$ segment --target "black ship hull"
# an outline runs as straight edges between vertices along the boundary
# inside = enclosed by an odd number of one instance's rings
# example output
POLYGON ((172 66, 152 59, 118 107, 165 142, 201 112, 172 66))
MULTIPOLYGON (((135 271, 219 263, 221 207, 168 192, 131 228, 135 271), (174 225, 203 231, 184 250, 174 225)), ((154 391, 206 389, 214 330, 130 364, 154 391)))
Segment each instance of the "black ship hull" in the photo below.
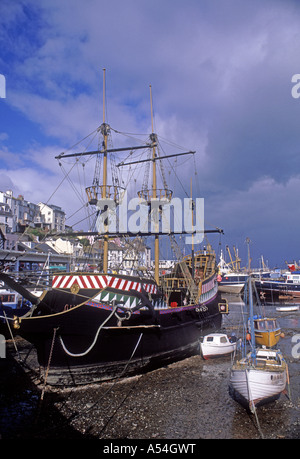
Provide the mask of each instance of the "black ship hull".
POLYGON ((271 301, 277 301, 282 298, 282 299, 287 298, 300 298, 300 283, 296 284, 288 283, 284 281, 255 281, 255 286, 258 293, 261 299, 265 299, 271 301))
POLYGON ((10 339, 13 337, 12 336, 16 335, 16 331, 11 325, 11 321, 12 321, 14 317, 21 317, 31 310, 29 306, 20 307, 18 308, 14 308, 7 306, 1 306, 0 304, 0 334, 2 334, 5 338, 6 339, 10 339))
MULTIPOLYGON (((106 124, 104 110, 103 123, 95 132, 104 139, 100 142, 99 136, 96 150, 79 152, 62 153, 55 158, 61 162, 66 158, 96 155, 95 173, 92 185, 86 188, 88 202, 93 208, 95 231, 70 233, 71 238, 79 236, 101 236, 101 240, 94 241, 91 245, 99 248, 94 254, 100 255, 103 272, 52 272, 52 285, 43 297, 37 300, 5 275, 0 273, 1 279, 35 305, 30 314, 15 320, 18 333, 36 347, 39 364, 46 369, 45 378, 49 384, 84 384, 133 374, 187 357, 198 351, 200 338, 204 330, 218 329, 221 323, 216 272, 215 254, 208 241, 202 251, 194 252, 194 244, 199 244, 198 238, 185 242, 193 248, 192 255, 183 256, 175 238, 175 234, 183 234, 182 229, 171 231, 171 226, 177 226, 177 218, 184 217, 184 227, 192 225, 193 231, 183 231, 191 234, 223 231, 219 229, 205 231, 198 222, 198 215, 202 217, 202 211, 195 213, 197 223, 194 227, 194 214, 192 200, 182 206, 178 199, 173 201, 173 192, 166 188, 164 169, 160 169, 164 188, 159 187, 157 166, 163 158, 196 153, 191 151, 167 156, 158 154, 159 144, 158 138, 154 131, 143 145, 108 149, 108 135, 119 132, 106 124), (152 161, 152 183, 148 185, 149 167, 145 171, 142 191, 138 192, 138 205, 147 212, 131 214, 134 210, 125 197, 125 191, 133 176, 129 173, 127 184, 116 169, 132 163, 152 161), (171 245, 177 261, 173 268, 159 277, 159 235, 168 235, 171 239, 171 245), (119 164, 114 154, 109 168, 107 162, 110 153, 150 149, 152 154, 151 158, 125 163, 121 155, 119 164), (148 236, 155 236, 154 251, 154 273, 150 269, 150 263, 145 263, 149 253, 139 239, 148 236), (125 237, 116 258, 109 259, 110 241, 125 237), (168 204, 175 209, 174 219, 163 212, 163 206, 168 204), (128 268, 131 272, 146 272, 145 277, 118 274, 128 268), (110 169, 113 185, 108 182, 108 169, 110 169), (139 224, 129 225, 129 221, 140 220, 139 224), (127 226, 136 228, 127 232, 127 226), (101 185, 100 170, 103 174, 101 185), (188 203, 190 212, 186 212, 188 203)), ((97 136, 94 132, 89 140, 89 146, 97 136)))
POLYGON ((210 331, 220 328, 222 319, 219 309, 220 295, 216 292, 207 302, 192 305, 151 311, 147 309, 141 309, 132 313, 129 319, 126 312, 117 309, 117 314, 113 314, 113 307, 109 305, 96 305, 91 301, 54 314, 24 318, 20 321, 18 333, 36 347, 39 364, 47 370, 47 383, 51 385, 75 385, 92 383, 136 374, 160 367, 166 364, 186 358, 199 352, 199 340, 204 331, 210 331))

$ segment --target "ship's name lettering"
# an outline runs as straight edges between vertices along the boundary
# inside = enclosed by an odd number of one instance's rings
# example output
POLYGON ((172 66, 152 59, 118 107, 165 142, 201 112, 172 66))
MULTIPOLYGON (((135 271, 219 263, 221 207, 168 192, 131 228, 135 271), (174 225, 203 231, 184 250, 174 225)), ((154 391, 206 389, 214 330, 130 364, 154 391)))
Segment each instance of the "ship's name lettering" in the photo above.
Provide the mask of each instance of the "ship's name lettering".
POLYGON ((75 305, 69 304, 65 304, 64 309, 64 311, 71 309, 74 307, 75 307, 75 305))

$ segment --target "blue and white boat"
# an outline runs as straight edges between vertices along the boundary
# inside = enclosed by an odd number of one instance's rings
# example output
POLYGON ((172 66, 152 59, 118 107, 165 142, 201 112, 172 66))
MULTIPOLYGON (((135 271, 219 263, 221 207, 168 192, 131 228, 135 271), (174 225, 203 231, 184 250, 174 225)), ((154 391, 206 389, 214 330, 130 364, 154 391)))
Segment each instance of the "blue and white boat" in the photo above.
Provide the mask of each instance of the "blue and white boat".
POLYGON ((248 275, 246 274, 239 273, 235 272, 229 272, 221 276, 221 278, 219 282, 219 291, 224 293, 228 293, 241 294, 244 288, 245 283, 248 279, 248 275))
POLYGON ((226 263, 223 256, 223 252, 221 250, 220 261, 218 265, 219 269, 218 283, 219 285, 219 291, 224 293, 241 294, 244 288, 245 283, 248 278, 248 274, 238 271, 232 270, 230 266, 226 263))
POLYGON ((256 289, 261 299, 276 301, 281 298, 300 298, 300 271, 295 271, 293 272, 286 273, 279 279, 255 279, 255 285, 256 289))

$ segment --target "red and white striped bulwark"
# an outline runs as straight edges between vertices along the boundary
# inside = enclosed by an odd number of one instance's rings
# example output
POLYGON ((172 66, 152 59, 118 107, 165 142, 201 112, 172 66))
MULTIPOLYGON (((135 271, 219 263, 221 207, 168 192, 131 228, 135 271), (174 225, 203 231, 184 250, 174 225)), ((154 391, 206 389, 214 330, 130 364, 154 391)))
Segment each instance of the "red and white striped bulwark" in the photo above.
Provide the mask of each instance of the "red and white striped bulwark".
POLYGON ((216 277, 212 278, 209 282, 205 283, 202 285, 202 289, 201 294, 206 293, 214 288, 215 284, 215 278, 216 277))
POLYGON ((115 276, 103 275, 57 275, 53 277, 52 284, 52 288, 62 288, 69 289, 73 284, 77 284, 82 289, 102 289, 108 287, 120 290, 125 291, 135 290, 141 292, 142 288, 142 284, 145 291, 152 294, 157 292, 157 286, 153 284, 142 283, 120 278, 115 276))

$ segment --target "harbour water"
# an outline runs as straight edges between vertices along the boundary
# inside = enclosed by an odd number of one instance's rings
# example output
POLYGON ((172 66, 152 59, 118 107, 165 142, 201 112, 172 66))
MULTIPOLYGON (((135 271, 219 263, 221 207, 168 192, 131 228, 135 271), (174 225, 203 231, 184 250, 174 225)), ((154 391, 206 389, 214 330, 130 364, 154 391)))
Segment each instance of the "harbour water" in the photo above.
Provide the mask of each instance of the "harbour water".
MULTIPOLYGON (((276 305, 265 307, 266 314, 277 317, 285 336, 280 342, 280 348, 288 362, 290 386, 290 396, 282 394, 279 400, 257 409, 257 417, 248 413, 230 397, 228 390, 229 373, 231 364, 230 358, 225 358, 205 361, 198 355, 142 375, 112 382, 68 389, 44 388, 32 371, 36 364, 34 352, 26 342, 17 337, 16 344, 22 359, 26 359, 26 367, 19 365, 15 348, 12 342, 7 343, 7 358, 0 360, 0 403, 0 432, 3 439, 25 438, 102 439, 128 440, 145 439, 183 440, 214 439, 293 439, 300 438, 300 345, 293 341, 300 337, 300 311, 284 313, 276 311, 276 305)), ((242 304, 240 297, 230 298, 229 316, 223 316, 223 331, 230 333, 234 331, 237 336, 241 336, 242 316, 241 312, 242 304)))

